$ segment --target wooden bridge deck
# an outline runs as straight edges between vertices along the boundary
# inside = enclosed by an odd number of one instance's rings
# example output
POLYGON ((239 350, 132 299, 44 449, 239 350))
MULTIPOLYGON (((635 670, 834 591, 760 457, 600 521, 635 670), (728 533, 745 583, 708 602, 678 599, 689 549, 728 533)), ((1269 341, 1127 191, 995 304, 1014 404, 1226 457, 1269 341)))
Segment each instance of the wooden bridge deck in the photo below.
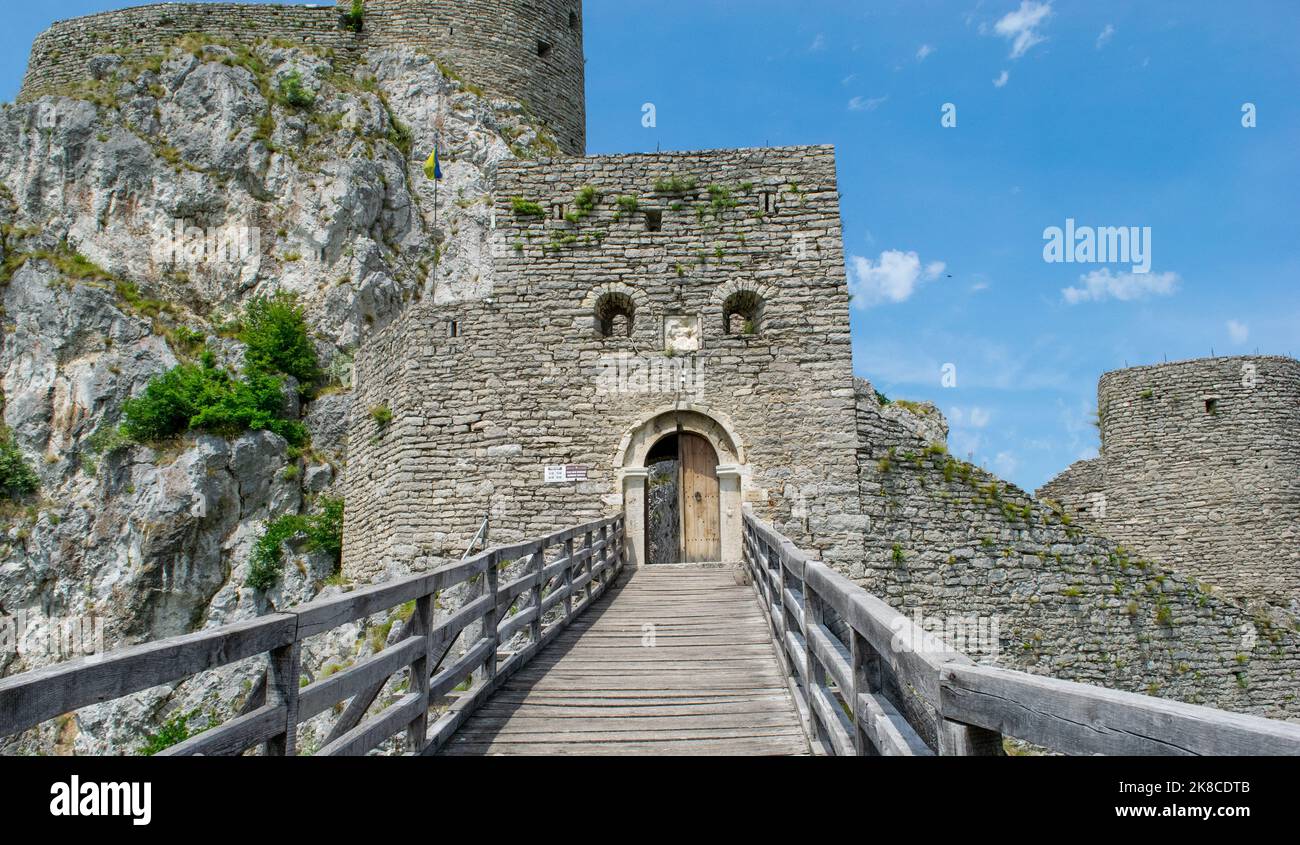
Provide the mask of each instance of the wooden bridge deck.
POLYGON ((505 684, 450 740, 441 753, 449 755, 805 755, 810 752, 753 589, 735 583, 732 570, 695 567, 651 567, 626 571, 620 581, 551 645, 505 684))

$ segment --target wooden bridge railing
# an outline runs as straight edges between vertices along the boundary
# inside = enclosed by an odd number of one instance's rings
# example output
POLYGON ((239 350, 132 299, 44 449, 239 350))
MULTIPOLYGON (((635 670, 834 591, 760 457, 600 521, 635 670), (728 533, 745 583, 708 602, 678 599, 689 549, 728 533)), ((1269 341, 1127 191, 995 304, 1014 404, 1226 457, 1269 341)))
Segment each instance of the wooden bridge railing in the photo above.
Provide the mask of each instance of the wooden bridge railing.
POLYGON ((9 736, 85 706, 105 702, 264 654, 268 659, 266 676, 237 717, 163 752, 169 755, 238 755, 260 745, 268 755, 295 755, 298 725, 350 699, 318 756, 363 755, 403 732, 408 753, 433 753, 507 679, 588 608, 612 583, 625 564, 625 519, 620 515, 510 546, 491 549, 457 564, 247 621, 0 679, 0 736, 9 736), (407 606, 413 601, 414 611, 392 642, 369 658, 329 677, 302 686, 301 652, 303 641, 350 623, 407 606), (409 679, 405 692, 381 712, 365 718, 388 680, 399 673, 409 679), (435 604, 444 592, 464 584, 469 597, 450 616, 435 624, 435 604), (430 708, 468 681, 469 687, 429 725, 430 708), (463 648, 448 667, 440 665, 459 641, 463 648), (501 572, 514 576, 507 584, 499 583, 501 572))
POLYGON ((967 755, 1000 753, 1003 734, 1062 753, 1090 755, 1300 755, 1300 724, 1277 721, 977 664, 823 563, 809 559, 785 537, 747 511, 744 521, 744 560, 758 594, 806 732, 817 750, 838 755, 967 755))

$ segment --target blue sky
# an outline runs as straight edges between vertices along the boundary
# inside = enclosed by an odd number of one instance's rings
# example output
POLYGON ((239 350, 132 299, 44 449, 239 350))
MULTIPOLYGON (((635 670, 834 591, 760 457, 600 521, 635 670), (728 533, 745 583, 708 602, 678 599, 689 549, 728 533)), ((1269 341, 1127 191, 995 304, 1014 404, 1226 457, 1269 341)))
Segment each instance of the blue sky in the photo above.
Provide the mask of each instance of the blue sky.
MULTIPOLYGON (((814 143, 836 144, 850 280, 857 297, 852 316, 856 369, 890 397, 933 400, 950 416, 952 450, 1031 490, 1098 446, 1092 423, 1097 377, 1113 368, 1216 354, 1300 354, 1300 3, 1283 0, 1141 0, 997 0, 793 3, 764 0, 586 0, 589 148, 592 153, 814 143), (1130 264, 1049 264, 1043 260, 1044 230, 1071 218, 1081 226, 1151 227, 1151 272, 1134 274, 1130 264), (656 105, 657 127, 642 126, 644 103, 656 105), (956 107, 956 127, 941 126, 945 102, 956 107), (1242 127, 1245 103, 1254 104, 1257 126, 1242 127), (944 364, 956 366, 956 387, 941 383, 944 364)), ((0 77, 9 100, 17 90, 32 37, 53 19, 132 4, 53 0, 9 9, 0 77)))

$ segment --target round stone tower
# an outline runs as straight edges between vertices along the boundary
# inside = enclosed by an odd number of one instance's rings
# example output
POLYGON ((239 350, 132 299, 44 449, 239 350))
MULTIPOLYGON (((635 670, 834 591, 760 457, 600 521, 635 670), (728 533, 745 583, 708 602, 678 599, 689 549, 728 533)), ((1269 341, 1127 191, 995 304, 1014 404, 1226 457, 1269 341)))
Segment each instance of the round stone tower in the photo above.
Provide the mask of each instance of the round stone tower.
POLYGON ((243 42, 274 37, 344 53, 408 46, 429 52, 486 93, 523 101, 532 113, 550 126, 564 154, 585 154, 585 62, 583 48, 581 0, 366 0, 360 32, 344 26, 341 13, 351 8, 352 0, 338 0, 338 6, 168 3, 135 7, 56 22, 34 41, 19 100, 54 94, 95 75, 95 57, 111 54, 151 55, 190 32, 243 42))
POLYGON ((1198 360, 1127 369, 1105 374, 1100 381, 1098 405, 1102 438, 1100 485, 1105 504, 1095 516, 1106 533, 1146 556, 1183 569, 1243 597, 1265 597, 1287 603, 1300 600, 1300 361, 1284 357, 1235 357, 1198 360))
MULTIPOLYGON (((362 42, 369 48, 405 46, 427 49, 462 73, 466 82, 482 86, 486 91, 522 101, 554 130, 563 151, 574 156, 585 154, 585 61, 583 47, 583 12, 581 0, 366 0, 362 42)), ((339 6, 351 6, 351 0, 339 0, 339 6)))

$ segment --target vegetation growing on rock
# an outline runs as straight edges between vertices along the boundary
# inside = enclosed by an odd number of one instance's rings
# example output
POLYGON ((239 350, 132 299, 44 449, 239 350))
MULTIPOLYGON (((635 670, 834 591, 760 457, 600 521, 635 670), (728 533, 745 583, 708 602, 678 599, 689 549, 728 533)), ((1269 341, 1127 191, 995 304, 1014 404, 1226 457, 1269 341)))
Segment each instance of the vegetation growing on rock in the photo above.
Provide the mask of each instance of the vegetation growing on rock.
POLYGON ((244 378, 238 378, 217 364, 215 354, 205 350, 197 364, 182 364, 151 381, 143 395, 124 404, 123 434, 139 443, 154 443, 195 430, 225 436, 236 436, 247 431, 267 430, 276 433, 295 446, 301 446, 309 439, 302 422, 288 417, 281 374, 298 379, 302 392, 309 392, 320 375, 316 352, 310 341, 302 312, 291 297, 281 295, 253 299, 245 309, 240 336, 246 345, 244 378))
POLYGON ((323 496, 317 503, 315 512, 308 514, 291 514, 280 517, 269 524, 254 546, 246 584, 255 590, 266 591, 276 586, 283 571, 283 550, 285 543, 302 540, 306 551, 329 553, 337 565, 341 561, 344 501, 323 496))

